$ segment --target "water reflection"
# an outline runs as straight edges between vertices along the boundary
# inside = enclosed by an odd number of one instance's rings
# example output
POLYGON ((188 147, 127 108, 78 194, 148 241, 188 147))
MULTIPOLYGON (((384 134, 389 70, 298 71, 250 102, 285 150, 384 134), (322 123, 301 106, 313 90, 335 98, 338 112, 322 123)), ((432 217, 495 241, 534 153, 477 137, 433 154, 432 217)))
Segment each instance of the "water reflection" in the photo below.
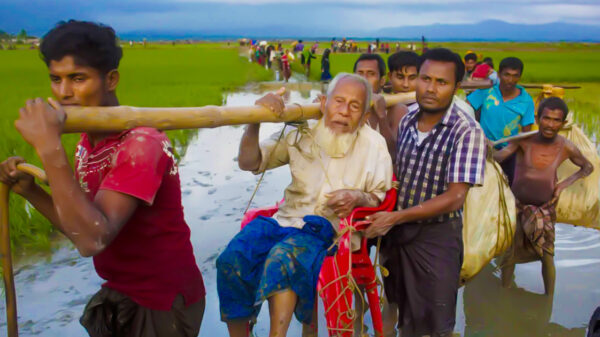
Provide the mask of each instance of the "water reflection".
POLYGON ((543 283, 541 275, 541 264, 537 262, 517 265, 512 289, 501 288, 500 275, 493 264, 488 265, 470 282, 463 289, 463 303, 464 321, 460 323, 458 331, 464 330, 464 337, 487 336, 526 336, 531 337, 554 336, 585 336, 587 324, 594 310, 600 303, 600 290, 598 286, 600 260, 595 257, 600 255, 600 233, 594 230, 557 223, 556 230, 557 234, 555 262, 557 270, 556 288, 554 298, 543 295, 543 283))
POLYGON ((494 272, 493 265, 488 265, 470 282, 466 285, 463 294, 465 325, 464 337, 489 336, 512 336, 516 337, 555 336, 584 336, 585 328, 568 329, 558 324, 550 322, 554 297, 528 291, 513 284, 513 288, 506 289, 501 287, 500 279, 494 272))

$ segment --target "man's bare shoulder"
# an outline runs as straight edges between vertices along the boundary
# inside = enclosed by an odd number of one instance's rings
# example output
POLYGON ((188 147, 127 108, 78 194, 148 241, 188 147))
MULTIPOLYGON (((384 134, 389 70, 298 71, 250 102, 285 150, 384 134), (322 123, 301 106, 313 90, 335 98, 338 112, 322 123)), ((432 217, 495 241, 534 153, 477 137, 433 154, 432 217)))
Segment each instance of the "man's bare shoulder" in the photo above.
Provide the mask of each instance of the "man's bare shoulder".
POLYGON ((557 135, 557 138, 558 140, 560 136, 560 141, 561 139, 564 143, 564 148, 563 146, 564 151, 568 154, 578 153, 580 152, 579 148, 575 144, 565 137, 561 135, 557 135))
POLYGON ((403 116, 407 114, 409 110, 408 111, 408 107, 405 104, 401 103, 397 103, 389 108, 388 111, 389 113, 400 114, 403 116))

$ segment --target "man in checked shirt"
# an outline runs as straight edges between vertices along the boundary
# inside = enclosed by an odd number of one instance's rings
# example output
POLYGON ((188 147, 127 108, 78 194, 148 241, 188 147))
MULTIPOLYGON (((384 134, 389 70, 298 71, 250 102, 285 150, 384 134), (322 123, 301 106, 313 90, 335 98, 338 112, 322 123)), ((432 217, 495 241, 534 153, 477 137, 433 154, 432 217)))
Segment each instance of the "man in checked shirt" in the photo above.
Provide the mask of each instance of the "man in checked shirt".
POLYGON ((451 102, 464 74, 464 66, 459 56, 448 49, 439 48, 430 50, 422 56, 416 90, 417 102, 400 122, 396 155, 396 174, 400 184, 398 196, 397 211, 377 213, 368 218, 373 223, 366 232, 369 237, 385 235, 381 250, 386 259, 383 264, 391 273, 384 281, 386 295, 390 302, 398 306, 398 325, 403 337, 416 336, 451 336, 454 327, 457 292, 463 255, 462 234, 462 209, 466 194, 471 186, 483 184, 486 153, 485 138, 482 130, 473 117, 451 102))

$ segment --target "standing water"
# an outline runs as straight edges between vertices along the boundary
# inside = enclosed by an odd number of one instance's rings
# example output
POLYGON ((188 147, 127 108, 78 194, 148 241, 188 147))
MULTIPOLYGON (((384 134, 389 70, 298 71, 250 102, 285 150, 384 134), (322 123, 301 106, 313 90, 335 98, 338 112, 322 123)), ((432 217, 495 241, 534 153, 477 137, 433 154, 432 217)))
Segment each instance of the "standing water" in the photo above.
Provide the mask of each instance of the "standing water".
MULTIPOLYGON (((500 288, 499 274, 491 264, 459 291, 456 332, 462 336, 584 336, 586 326, 593 311, 600 303, 600 233, 594 230, 558 224, 556 231, 556 254, 557 278, 554 298, 544 296, 540 262, 536 262, 517 266, 515 283, 512 289, 500 288)), ((191 142, 180 164, 181 183, 186 221, 190 227, 195 256, 203 275, 207 292, 206 308, 200 336, 212 337, 227 336, 226 325, 220 321, 216 281, 215 260, 233 236, 239 231, 242 214, 259 178, 239 169, 237 163, 238 146, 244 127, 222 127, 200 130, 191 142)), ((32 256, 18 262, 16 270, 16 283, 20 336, 86 336, 78 320, 88 299, 100 288, 102 281, 95 273, 91 259, 80 257, 71 245, 63 241, 56 245, 57 249, 49 256, 32 256)), ((251 207, 273 205, 282 198, 284 188, 291 181, 287 166, 267 172, 251 207)), ((224 102, 228 106, 252 105, 262 94, 249 90, 228 94, 224 102)), ((320 91, 311 90, 302 92, 292 91, 286 97, 287 102, 310 103, 320 91)), ((267 336, 269 325, 267 305, 264 305, 254 331, 257 336, 267 336)), ((261 138, 263 139, 280 130, 283 125, 266 123, 261 126, 261 138)), ((3 299, 0 304, 0 336, 6 335, 5 308, 3 299)), ((300 336, 301 325, 294 318, 288 336, 300 336)), ((320 336, 327 336, 321 304, 319 319, 320 336)))

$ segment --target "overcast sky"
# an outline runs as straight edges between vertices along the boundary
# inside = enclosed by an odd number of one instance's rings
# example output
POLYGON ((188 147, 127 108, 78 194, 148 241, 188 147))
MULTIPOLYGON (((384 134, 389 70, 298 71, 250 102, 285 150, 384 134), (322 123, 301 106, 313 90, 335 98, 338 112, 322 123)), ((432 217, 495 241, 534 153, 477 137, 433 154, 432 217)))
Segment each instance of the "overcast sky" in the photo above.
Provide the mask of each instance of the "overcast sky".
POLYGON ((58 21, 72 18, 97 21, 111 25, 120 33, 135 31, 213 31, 262 27, 305 27, 312 30, 321 29, 326 33, 346 31, 350 32, 369 31, 381 28, 411 25, 428 25, 438 23, 473 23, 491 19, 503 20, 512 23, 526 23, 531 24, 557 22, 600 25, 600 0, 489 0, 325 0, 321 1, 305 0, 157 0, 107 0, 103 1, 81 0, 0 0, 0 29, 15 33, 22 28, 34 34, 40 34, 46 31, 58 21))

